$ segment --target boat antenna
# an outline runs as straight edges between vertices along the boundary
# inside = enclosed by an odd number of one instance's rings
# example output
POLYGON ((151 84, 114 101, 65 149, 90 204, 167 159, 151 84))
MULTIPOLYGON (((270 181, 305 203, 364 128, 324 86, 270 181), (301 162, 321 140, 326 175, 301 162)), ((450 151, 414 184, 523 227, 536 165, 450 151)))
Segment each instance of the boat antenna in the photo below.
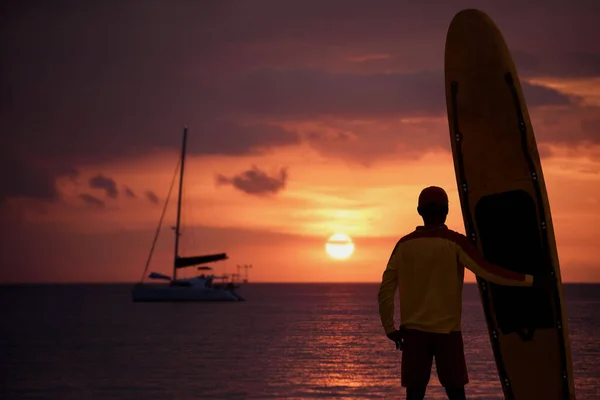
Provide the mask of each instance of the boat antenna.
POLYGON ((187 131, 188 129, 186 125, 184 128, 181 155, 180 170, 179 191, 178 195, 177 216, 175 231, 174 261, 173 266, 173 280, 177 279, 176 278, 177 270, 177 264, 179 245, 180 227, 181 211, 182 195, 184 172, 186 151, 187 131))

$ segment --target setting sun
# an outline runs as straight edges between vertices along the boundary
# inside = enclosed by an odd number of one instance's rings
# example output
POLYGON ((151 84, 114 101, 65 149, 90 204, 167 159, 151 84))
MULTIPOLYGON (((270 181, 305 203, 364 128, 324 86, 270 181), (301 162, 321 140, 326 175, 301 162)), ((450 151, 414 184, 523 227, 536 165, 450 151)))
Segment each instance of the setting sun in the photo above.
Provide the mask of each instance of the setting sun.
POLYGON ((343 233, 336 233, 330 237, 325 245, 325 249, 328 254, 333 258, 338 259, 347 259, 353 254, 355 246, 351 238, 347 234, 343 233))

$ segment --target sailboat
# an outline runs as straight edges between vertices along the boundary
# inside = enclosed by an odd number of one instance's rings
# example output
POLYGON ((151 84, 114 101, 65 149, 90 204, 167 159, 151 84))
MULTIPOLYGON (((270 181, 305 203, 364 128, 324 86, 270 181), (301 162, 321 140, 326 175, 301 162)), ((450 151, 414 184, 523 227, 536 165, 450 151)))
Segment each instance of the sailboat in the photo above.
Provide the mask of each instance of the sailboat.
POLYGON ((166 281, 166 283, 158 284, 152 284, 144 283, 144 278, 147 271, 167 207, 168 201, 175 182, 175 175, 164 207, 141 281, 132 288, 132 298, 133 302, 180 301, 244 301, 244 299, 236 290, 240 286, 233 281, 228 281, 228 275, 217 276, 205 273, 192 278, 178 279, 177 274, 179 269, 195 267, 200 271, 213 271, 212 267, 204 265, 228 259, 227 253, 221 253, 187 257, 180 257, 179 252, 179 239, 181 235, 181 209, 187 137, 187 126, 184 130, 180 161, 178 167, 179 185, 176 224, 174 229, 175 233, 174 256, 172 275, 153 272, 148 275, 149 279, 166 281))

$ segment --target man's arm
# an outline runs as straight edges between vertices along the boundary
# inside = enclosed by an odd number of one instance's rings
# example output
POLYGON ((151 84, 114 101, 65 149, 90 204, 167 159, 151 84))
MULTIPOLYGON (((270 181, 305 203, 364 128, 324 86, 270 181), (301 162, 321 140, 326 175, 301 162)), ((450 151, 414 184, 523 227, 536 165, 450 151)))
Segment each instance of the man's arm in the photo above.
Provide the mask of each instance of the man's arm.
POLYGON ((511 286, 532 286, 533 282, 533 276, 508 270, 497 265, 489 263, 475 246, 471 244, 466 237, 460 235, 460 237, 456 242, 459 260, 465 267, 481 278, 500 285, 511 286))
POLYGON ((391 333, 396 330, 394 319, 394 298, 396 290, 398 286, 396 258, 398 246, 397 244, 391 255, 386 268, 383 274, 378 294, 379 312, 382 324, 385 330, 386 335, 391 333))

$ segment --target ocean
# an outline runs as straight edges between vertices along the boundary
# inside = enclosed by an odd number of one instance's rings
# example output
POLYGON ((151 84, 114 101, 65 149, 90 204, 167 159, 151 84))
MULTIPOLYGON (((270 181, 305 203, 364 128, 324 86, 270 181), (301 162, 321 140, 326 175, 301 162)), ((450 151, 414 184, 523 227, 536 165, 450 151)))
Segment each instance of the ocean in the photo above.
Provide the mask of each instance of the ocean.
MULTIPOLYGON (((239 303, 131 303, 129 285, 36 285, 0 287, 1 339, 0 370, 1 374, 0 399, 15 399, 301 399, 305 398, 372 399, 404 398, 404 391, 400 386, 400 354, 383 334, 379 319, 376 300, 378 284, 254 284, 250 283, 242 289, 248 301, 239 303)), ((600 399, 600 285, 572 285, 565 287, 578 399, 600 399)), ((471 399, 503 399, 476 287, 469 283, 464 290, 463 329, 470 380, 466 396, 471 399)), ((445 399, 434 371, 426 399, 445 399)))

